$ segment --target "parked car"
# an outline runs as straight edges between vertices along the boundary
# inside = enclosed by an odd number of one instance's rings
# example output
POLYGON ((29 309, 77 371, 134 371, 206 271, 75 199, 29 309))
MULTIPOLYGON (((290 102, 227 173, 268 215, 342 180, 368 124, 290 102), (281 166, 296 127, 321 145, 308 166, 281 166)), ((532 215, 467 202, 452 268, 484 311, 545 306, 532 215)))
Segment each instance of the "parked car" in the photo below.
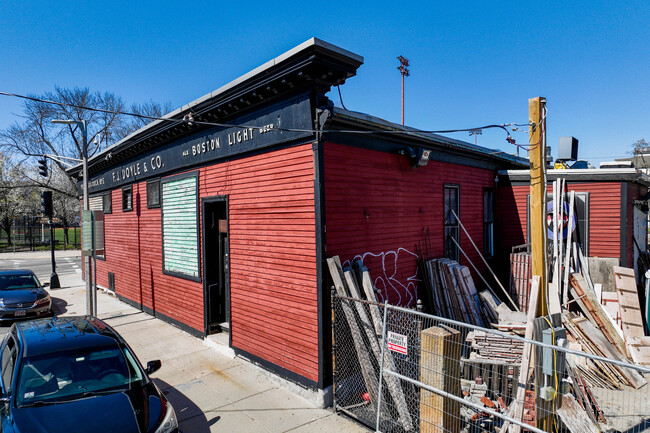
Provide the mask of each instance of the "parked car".
POLYGON ((35 274, 30 270, 10 270, 8 271, 0 271, 0 320, 27 318, 34 318, 50 314, 52 304, 50 296, 45 289, 50 283, 41 284, 35 274))
POLYGON ((2 394, 0 398, 0 431, 7 433, 72 433, 76 432, 165 433, 178 433, 178 425, 175 410, 148 376, 162 367, 160 360, 150 361, 144 369, 136 356, 121 336, 102 320, 87 316, 68 316, 17 322, 13 324, 0 347, 1 359, 0 381, 2 394))

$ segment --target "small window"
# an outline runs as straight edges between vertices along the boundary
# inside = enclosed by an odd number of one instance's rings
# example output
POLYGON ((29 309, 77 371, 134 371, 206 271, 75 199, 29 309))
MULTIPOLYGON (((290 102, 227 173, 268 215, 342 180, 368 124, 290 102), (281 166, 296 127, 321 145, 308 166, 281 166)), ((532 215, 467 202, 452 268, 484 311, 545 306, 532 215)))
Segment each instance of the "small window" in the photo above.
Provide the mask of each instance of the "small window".
POLYGON ((483 192, 483 238, 484 242, 483 247, 483 251, 486 256, 494 256, 494 189, 485 189, 483 192))
POLYGON ((156 180, 147 182, 147 208, 160 208, 160 180, 156 180))
POLYGON ((104 214, 108 214, 112 213, 112 199, 110 191, 109 193, 103 195, 103 212, 104 214))
POLYGON ((130 211, 133 209, 132 196, 132 186, 129 186, 122 189, 122 210, 125 211, 130 211))
POLYGON ((457 244, 459 244, 459 224, 457 219, 454 215, 454 213, 459 217, 459 185, 444 185, 444 255, 445 257, 458 262, 459 260, 459 249, 457 244))

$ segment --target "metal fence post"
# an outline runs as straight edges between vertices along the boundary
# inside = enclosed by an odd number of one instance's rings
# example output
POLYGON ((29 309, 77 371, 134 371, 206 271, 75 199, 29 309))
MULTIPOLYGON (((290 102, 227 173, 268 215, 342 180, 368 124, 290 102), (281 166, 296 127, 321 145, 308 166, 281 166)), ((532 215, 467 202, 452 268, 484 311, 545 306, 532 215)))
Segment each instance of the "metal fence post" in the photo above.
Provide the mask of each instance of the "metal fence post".
POLYGON ((383 374, 384 368, 384 362, 386 346, 387 320, 388 301, 384 301, 384 306, 383 328, 382 333, 382 345, 379 376, 378 400, 377 405, 376 428, 376 432, 380 432, 381 403, 382 401, 383 374))
POLYGON ((335 286, 331 286, 331 331, 332 347, 331 351, 332 359, 332 377, 333 382, 332 387, 333 403, 333 407, 336 414, 337 410, 337 396, 336 389, 337 381, 336 358, 336 341, 335 330, 336 325, 335 304, 336 291, 335 286))

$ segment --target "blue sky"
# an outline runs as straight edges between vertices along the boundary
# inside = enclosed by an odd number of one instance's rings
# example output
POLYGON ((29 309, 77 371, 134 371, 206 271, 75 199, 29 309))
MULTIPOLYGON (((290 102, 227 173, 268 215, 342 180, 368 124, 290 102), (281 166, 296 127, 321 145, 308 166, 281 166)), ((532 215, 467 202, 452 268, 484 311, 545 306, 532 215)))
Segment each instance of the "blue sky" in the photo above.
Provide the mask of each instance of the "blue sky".
MULTIPOLYGON (((650 138, 650 4, 646 1, 503 2, 499 1, 367 2, 266 2, 64 1, 4 1, 0 11, 0 91, 22 94, 40 94, 58 87, 88 87, 94 91, 111 91, 129 103, 149 101, 169 102, 176 108, 219 87, 314 36, 363 56, 366 62, 341 89, 345 107, 399 123, 401 88, 397 57, 402 54, 411 61, 411 76, 406 79, 406 125, 429 130, 468 128, 492 123, 528 122, 528 99, 539 95, 548 98, 547 140, 555 157, 559 137, 572 135, 580 139, 579 156, 597 166, 602 161, 628 156, 633 141, 650 138)), ((0 130, 17 120, 22 101, 0 95, 0 130)), ((505 133, 494 130, 478 135, 478 144, 515 153, 515 147, 505 141, 505 133)), ((527 143, 528 134, 514 133, 517 143, 527 143)), ((474 143, 466 132, 449 136, 474 143)), ((339 106, 338 92, 332 91, 329 97, 339 106)))

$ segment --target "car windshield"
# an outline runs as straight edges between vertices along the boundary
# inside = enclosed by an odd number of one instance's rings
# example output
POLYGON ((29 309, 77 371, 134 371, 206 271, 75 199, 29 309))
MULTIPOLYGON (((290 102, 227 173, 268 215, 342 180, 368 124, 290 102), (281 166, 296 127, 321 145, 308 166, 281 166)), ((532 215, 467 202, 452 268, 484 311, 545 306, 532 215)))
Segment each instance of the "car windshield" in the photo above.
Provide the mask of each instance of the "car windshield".
POLYGON ((40 287, 40 283, 34 274, 23 274, 19 275, 13 274, 11 275, 0 275, 0 290, 26 289, 27 288, 36 288, 40 287))
POLYGON ((100 394, 119 392, 129 389, 134 385, 142 383, 145 376, 134 356, 126 347, 121 347, 117 345, 111 346, 66 352, 54 353, 24 359, 21 365, 20 375, 18 379, 18 385, 15 390, 18 406, 25 406, 61 402, 77 399, 100 394))

